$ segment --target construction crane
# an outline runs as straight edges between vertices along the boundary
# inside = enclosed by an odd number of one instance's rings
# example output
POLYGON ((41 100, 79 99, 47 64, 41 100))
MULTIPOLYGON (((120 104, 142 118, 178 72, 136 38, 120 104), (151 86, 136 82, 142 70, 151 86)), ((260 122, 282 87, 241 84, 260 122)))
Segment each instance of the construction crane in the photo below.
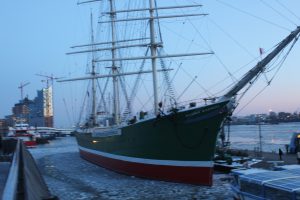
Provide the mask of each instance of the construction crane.
POLYGON ((37 74, 35 75, 46 78, 45 80, 42 80, 42 82, 46 82, 46 87, 49 88, 49 80, 50 82, 51 87, 53 85, 53 81, 59 79, 59 78, 53 76, 53 74, 49 75, 51 76, 47 75, 37 74))
POLYGON ((21 100, 23 100, 23 91, 24 87, 30 84, 30 82, 24 83, 21 82, 19 87, 18 88, 20 89, 21 93, 21 100))

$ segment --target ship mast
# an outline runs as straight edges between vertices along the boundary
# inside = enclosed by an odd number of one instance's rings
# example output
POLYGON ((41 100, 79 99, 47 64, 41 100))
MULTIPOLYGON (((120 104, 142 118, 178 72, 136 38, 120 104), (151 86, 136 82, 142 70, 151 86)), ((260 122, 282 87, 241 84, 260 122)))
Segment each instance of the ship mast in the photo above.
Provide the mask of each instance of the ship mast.
MULTIPOLYGON (((116 42, 115 25, 116 14, 115 11, 114 4, 113 0, 109 0, 110 2, 110 9, 111 27, 111 40, 112 38, 111 44, 112 62, 112 67, 111 65, 112 70, 112 74, 114 75, 118 74, 118 70, 115 61, 116 55, 115 40, 116 42)), ((115 124, 119 124, 120 122, 120 111, 119 92, 119 81, 117 76, 114 76, 112 77, 113 81, 113 87, 114 105, 114 118, 115 124)))
MULTIPOLYGON (((96 77, 95 64, 94 60, 95 58, 95 52, 93 51, 92 54, 92 69, 91 73, 92 79, 92 112, 91 116, 92 120, 92 126, 95 126, 96 124, 96 88, 95 84, 96 80, 95 75, 96 77)), ((93 22, 93 17, 92 12, 90 17, 91 19, 91 44, 94 44, 94 39, 93 22)), ((91 47, 94 51, 94 45, 93 45, 91 47)))
POLYGON ((271 60, 275 57, 291 42, 299 37, 300 29, 300 25, 283 40, 279 43, 277 47, 255 66, 248 72, 244 75, 244 77, 235 84, 220 100, 221 101, 225 99, 230 99, 236 96, 239 91, 246 85, 252 81, 254 79, 261 73, 266 69, 267 64, 269 64, 271 60))
POLYGON ((151 54, 152 60, 151 58, 152 67, 153 83, 154 101, 154 112, 156 116, 158 113, 158 101, 157 82, 157 75, 156 60, 157 46, 155 42, 155 36, 154 17, 154 0, 149 0, 149 4, 150 10, 149 8, 150 18, 150 35, 151 45, 150 43, 151 54))
MULTIPOLYGON (((107 0, 109 8, 109 12, 104 12, 101 14, 107 15, 111 18, 107 21, 99 21, 98 23, 102 24, 109 23, 111 34, 111 41, 107 41, 95 43, 93 35, 91 39, 91 44, 84 44, 71 47, 72 48, 92 47, 92 48, 85 50, 70 52, 66 55, 96 52, 100 52, 111 51, 111 58, 96 58, 93 53, 92 66, 92 71, 90 75, 86 77, 75 78, 60 80, 58 82, 72 81, 92 79, 93 97, 92 114, 93 124, 96 123, 96 101, 95 81, 99 78, 112 78, 113 84, 113 96, 114 102, 113 104, 114 124, 120 124, 120 111, 119 82, 120 76, 137 75, 148 73, 152 73, 154 101, 154 113, 158 115, 158 99, 157 72, 164 72, 172 70, 167 68, 157 69, 157 59, 192 56, 206 55, 213 54, 213 52, 195 52, 179 54, 168 54, 162 55, 158 53, 158 48, 163 48, 163 42, 156 42, 155 20, 173 18, 192 17, 201 16, 205 16, 208 14, 199 13, 195 13, 171 15, 165 15, 161 16, 155 15, 158 10, 168 10, 184 8, 188 8, 201 7, 202 5, 194 4, 196 5, 187 5, 163 7, 157 7, 155 0, 149 0, 149 6, 146 8, 138 8, 123 10, 116 10, 115 4, 114 0, 107 0), (131 38, 123 40, 117 40, 116 23, 135 21, 143 21, 145 20, 149 21, 150 38, 131 38), (117 62, 137 60, 151 60, 152 69, 147 71, 142 70, 133 72, 120 72, 117 66, 116 67, 117 62), (151 51, 151 55, 124 57, 117 55, 117 50, 127 48, 138 48, 136 47, 150 48, 151 51), (111 62, 111 74, 103 75, 96 74, 95 69, 95 62, 111 62), (144 12, 145 11, 149 12, 149 16, 144 17, 117 19, 115 14, 119 13, 144 12), (129 44, 120 45, 123 43, 146 40, 150 39, 151 40, 145 43, 129 44), (107 44, 111 45, 108 47, 102 47, 107 44)), ((102 0, 88 0, 78 4, 81 4, 100 1, 102 0)))

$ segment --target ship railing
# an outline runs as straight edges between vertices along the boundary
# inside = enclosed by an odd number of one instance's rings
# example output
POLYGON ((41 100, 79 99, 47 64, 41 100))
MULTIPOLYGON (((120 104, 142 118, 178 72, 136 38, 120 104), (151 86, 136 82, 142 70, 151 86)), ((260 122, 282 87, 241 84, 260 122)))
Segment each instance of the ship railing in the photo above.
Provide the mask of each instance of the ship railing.
MULTIPOLYGON (((163 114, 167 114, 171 113, 175 111, 178 111, 190 109, 195 107, 199 107, 215 103, 217 99, 217 98, 204 98, 200 99, 195 99, 178 103, 174 104, 170 106, 162 106, 161 111, 163 114)), ((136 114, 136 120, 139 121, 147 120, 147 119, 155 117, 155 116, 152 109, 152 111, 145 112, 141 111, 141 112, 136 114)), ((134 119, 134 118, 127 119, 127 118, 121 123, 126 124, 132 124, 130 121, 134 119)))
POLYGON ((175 105, 170 106, 166 109, 168 112, 172 112, 174 109, 181 110, 189 109, 195 107, 199 107, 215 103, 217 99, 218 98, 204 98, 200 99, 195 99, 187 101, 180 102, 175 104, 175 105))

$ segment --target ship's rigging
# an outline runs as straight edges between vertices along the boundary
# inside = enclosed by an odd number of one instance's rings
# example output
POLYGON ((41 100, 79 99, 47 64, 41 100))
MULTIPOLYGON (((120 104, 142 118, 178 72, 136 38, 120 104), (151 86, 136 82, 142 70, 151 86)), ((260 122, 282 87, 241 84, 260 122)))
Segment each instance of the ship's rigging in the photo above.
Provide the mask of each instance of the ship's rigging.
MULTIPOLYGON (((98 23, 102 29, 104 25, 108 27, 110 36, 108 40, 101 42, 96 42, 92 28, 91 29, 91 43, 71 47, 75 49, 80 48, 82 50, 66 53, 69 54, 74 54, 91 53, 92 57, 91 66, 92 69, 89 76, 64 80, 64 81, 85 80, 89 79, 92 80, 92 87, 91 94, 93 101, 91 114, 89 118, 90 124, 94 126, 98 123, 96 121, 98 113, 110 113, 109 105, 112 101, 113 106, 112 115, 114 119, 114 124, 120 124, 121 121, 125 121, 134 115, 133 106, 136 96, 143 74, 151 73, 153 82, 153 94, 148 95, 153 99, 153 112, 157 115, 159 111, 158 104, 162 101, 172 107, 180 106, 180 98, 193 82, 197 82, 196 75, 181 93, 177 97, 168 72, 172 69, 165 63, 165 58, 187 57, 192 56, 209 55, 215 52, 205 52, 170 54, 166 54, 163 49, 164 43, 162 40, 160 26, 160 19, 179 18, 187 18, 190 22, 190 17, 206 16, 208 14, 202 13, 176 14, 158 15, 158 11, 188 8, 197 8, 203 6, 199 4, 174 6, 164 6, 156 7, 156 1, 152 0, 148 2, 149 8, 146 8, 145 3, 141 3, 138 8, 124 9, 116 9, 113 0, 109 0, 109 12, 102 12, 100 17, 98 23), (128 38, 120 38, 120 32, 116 30, 116 24, 122 24, 126 27, 134 21, 142 22, 145 27, 149 28, 149 34, 134 34, 128 38), (124 76, 136 75, 135 80, 130 92, 128 92, 128 83, 124 76), (157 75, 158 72, 162 72, 162 76, 165 84, 164 89, 158 86, 157 75), (140 49, 145 48, 144 54, 139 56, 131 56, 132 52, 137 50, 123 50, 128 49, 140 49), (108 89, 109 80, 112 80, 113 86, 112 98, 108 98, 106 94, 108 89), (131 65, 140 70, 129 71, 125 71, 125 66, 131 65), (102 72, 95 72, 102 67, 110 70, 108 74, 102 72), (98 102, 96 102, 96 88, 100 89, 98 102), (145 67, 151 60, 151 70, 146 70, 145 67), (98 78, 106 78, 105 83, 100 84, 98 78), (140 18, 131 13, 143 13, 140 18), (120 100, 125 102, 121 111, 120 100), (160 63, 161 69, 157 69, 157 63, 160 63), (120 98, 120 91, 122 91, 122 99, 120 98), (138 68, 137 61, 141 61, 138 68), (163 96, 169 100, 157 96, 163 96), (162 93, 157 91, 162 89, 162 93), (89 48, 85 50, 81 48, 89 48), (100 108, 101 111, 96 111, 100 108)), ((238 95, 240 90, 250 83, 249 87, 242 93, 241 97, 252 85, 260 74, 267 73, 267 69, 261 69, 258 65, 257 70, 261 70, 254 80, 247 79, 243 79, 243 83, 236 84, 236 79, 233 78, 235 86, 220 99, 238 95)), ((208 98, 203 98, 204 101, 211 100, 215 100, 221 95, 215 94, 210 94, 208 98)), ((92 3, 97 1, 86 1, 78 4, 92 3)), ((124 35, 128 35, 125 28, 124 35)), ((265 66, 265 62, 260 65, 265 66)), ((232 77, 231 73, 227 73, 232 77)), ((91 21, 91 28, 93 24, 91 21)))
MULTIPOLYGON (((96 79, 103 78, 112 78, 113 88, 113 112, 114 124, 119 124, 121 119, 120 108, 120 91, 119 93, 120 84, 124 94, 126 103, 125 110, 122 119, 125 120, 132 114, 132 105, 138 84, 141 78, 141 74, 148 73, 152 73, 153 93, 153 111, 155 115, 159 114, 158 104, 159 105, 157 72, 163 72, 163 77, 167 86, 168 95, 173 106, 176 106, 176 99, 174 90, 168 73, 171 69, 167 67, 164 58, 185 57, 214 54, 211 52, 199 52, 175 54, 165 54, 163 50, 163 42, 160 34, 159 19, 179 18, 201 16, 205 16, 208 14, 198 13, 180 14, 159 16, 157 12, 160 10, 165 10, 200 7, 203 6, 197 4, 189 5, 162 7, 155 7, 157 3, 153 0, 149 0, 149 8, 142 8, 123 10, 116 10, 115 8, 114 1, 110 0, 109 3, 109 8, 110 12, 102 12, 103 15, 108 15, 109 20, 99 21, 99 24, 109 24, 110 34, 110 42, 95 42, 92 28, 91 35, 91 43, 89 44, 73 46, 72 48, 90 47, 90 49, 71 52, 67 53, 68 54, 92 53, 92 70, 90 76, 63 80, 68 81, 92 79, 92 96, 93 98, 91 116, 90 118, 91 124, 96 125, 96 117, 97 113, 96 108, 96 94, 95 85, 96 79), (139 38, 131 38, 123 40, 117 40, 116 27, 116 23, 127 23, 133 21, 149 21, 149 34, 139 38), (138 47, 142 47, 146 48, 146 53, 142 56, 123 57, 118 51, 127 48, 136 48, 138 47), (124 61, 136 61, 141 60, 140 70, 131 72, 123 72, 122 66, 124 61), (137 74, 137 76, 133 90, 129 97, 127 93, 124 76, 132 75, 137 74), (96 63, 106 63, 110 62, 110 67, 105 67, 111 70, 109 74, 103 75, 96 73, 96 63), (141 17, 118 19, 116 14, 123 13, 130 14, 131 13, 147 12, 150 14, 145 17, 141 17), (111 58, 99 59, 96 58, 96 52, 107 52, 110 51, 111 58), (120 43, 133 41, 141 41, 144 43, 138 44, 124 45, 120 45, 120 43), (144 67, 147 60, 151 60, 151 70, 145 70, 144 67), (159 61, 162 69, 157 69, 157 61, 159 61), (108 45, 108 47, 95 48, 99 45, 108 45)), ((103 96, 104 90, 101 93, 101 99, 104 100, 103 96)), ((83 3, 87 3, 92 1, 82 2, 83 3)))

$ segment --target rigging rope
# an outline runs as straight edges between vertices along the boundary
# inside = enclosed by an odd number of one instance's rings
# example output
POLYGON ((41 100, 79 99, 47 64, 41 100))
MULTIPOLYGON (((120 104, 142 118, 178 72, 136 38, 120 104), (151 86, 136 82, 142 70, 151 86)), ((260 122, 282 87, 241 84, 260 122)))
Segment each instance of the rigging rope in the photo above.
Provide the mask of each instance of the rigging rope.
MULTIPOLYGON (((79 125, 82 119, 84 109, 84 105, 86 101, 86 100, 89 95, 88 91, 87 91, 84 98, 83 103, 83 105, 81 107, 80 114, 79 115, 77 124, 79 125)), ((90 85, 90 80, 89 83, 88 85, 90 85)))
MULTIPOLYGON (((165 64, 164 59, 160 58, 159 61, 160 59, 160 63, 163 70, 166 70, 162 72, 164 76, 164 78, 166 82, 168 91, 170 96, 174 99, 175 99, 175 91, 171 81, 170 82, 169 71, 168 73, 167 68, 165 64)), ((161 54, 162 56, 161 51, 164 51, 163 48, 159 48, 161 49, 157 49, 159 50, 157 51, 159 56, 161 56, 161 54)))
MULTIPOLYGON (((99 83, 99 81, 97 78, 97 86, 98 86, 101 97, 99 103, 97 110, 99 111, 101 107, 101 102, 103 102, 103 106, 105 113, 108 113, 108 109, 107 108, 105 99, 104 94, 104 90, 103 92, 99 83)), ((106 86, 105 84, 105 88, 106 90, 106 86)))
MULTIPOLYGON (((231 77, 234 82, 238 81, 237 80, 230 71, 226 65, 225 65, 217 54, 214 54, 219 62, 224 68, 227 72, 230 77, 231 77)), ((201 33, 190 19, 187 16, 187 19, 194 29, 199 35, 209 48, 212 49, 208 42, 203 36, 201 33)))
POLYGON ((162 36, 160 25, 159 14, 158 16, 158 11, 157 6, 158 8, 157 3, 157 2, 158 1, 154 0, 155 6, 155 11, 157 12, 155 12, 157 19, 158 28, 160 41, 161 43, 163 41, 162 36))
POLYGON ((300 20, 300 17, 299 17, 293 12, 278 0, 275 1, 280 5, 295 17, 300 20))
POLYGON ((226 2, 226 3, 221 0, 215 0, 218 2, 222 4, 235 10, 250 16, 254 18, 258 19, 272 25, 282 29, 285 30, 286 30, 290 31, 291 30, 287 28, 277 24, 270 21, 257 16, 252 14, 248 12, 243 10, 231 5, 230 4, 226 2))
POLYGON ((178 97, 178 101, 188 89, 192 84, 195 80, 196 82, 197 77, 196 75, 188 85, 182 92, 178 97))
MULTIPOLYGON (((130 104, 129 106, 129 103, 125 109, 125 112, 128 111, 132 112, 131 104, 134 100, 134 98, 138 95, 136 95, 141 78, 142 74, 143 73, 139 73, 136 78, 134 85, 129 98, 130 104)), ((142 72, 144 68, 146 60, 144 58, 139 69, 139 72, 142 72)), ((148 47, 145 53, 145 56, 147 56, 149 51, 149 49, 148 47)), ((122 116, 125 118, 129 116, 129 112, 126 117, 126 113, 125 116, 122 116)))
MULTIPOLYGON (((182 65, 182 63, 179 64, 175 61, 177 60, 171 59, 173 62, 177 63, 178 67, 176 71, 171 80, 172 83, 175 78, 178 72, 182 65)), ((172 30, 166 27, 165 27, 166 29, 175 34, 183 39, 187 41, 191 41, 189 39, 181 35, 180 35, 176 32, 175 32, 172 30)), ((197 81, 195 81, 208 96, 210 96, 211 95, 209 91, 197 81)), ((193 45, 197 44, 196 45, 200 46, 200 44, 198 44, 195 42, 193 42, 193 45)), ((185 71, 184 71, 188 76, 193 77, 185 71)))
MULTIPOLYGON (((212 94, 208 91, 210 90, 208 90, 203 86, 196 80, 195 79, 195 83, 196 83, 200 86, 202 90, 204 90, 205 93, 210 97, 212 97, 212 94)), ((190 74, 183 68, 181 68, 183 71, 184 72, 192 79, 195 78, 190 74)))
POLYGON ((72 125, 70 114, 69 112, 65 98, 63 98, 64 105, 66 109, 67 117, 69 124, 70 125, 72 125))
POLYGON ((297 26, 297 24, 296 24, 292 21, 277 10, 269 4, 264 1, 265 0, 260 0, 263 4, 271 9, 275 12, 280 16, 288 21, 294 25, 297 26))
POLYGON ((239 47, 247 53, 250 57, 255 58, 258 56, 255 56, 244 46, 236 40, 232 37, 234 36, 232 36, 220 26, 208 16, 208 19, 220 30, 229 38, 239 47))
MULTIPOLYGON (((278 67, 276 71, 270 80, 271 81, 268 81, 267 85, 252 98, 251 98, 249 102, 238 111, 237 111, 236 115, 237 114, 243 110, 246 107, 258 96, 269 86, 275 77, 278 73, 281 68, 282 68, 283 64, 297 41, 299 39, 300 35, 298 36, 297 36, 291 46, 287 52, 281 60, 278 65, 278 67)), ((244 95, 245 95, 246 91, 248 91, 253 84, 258 78, 261 75, 259 74, 258 74, 249 86, 243 93, 240 98, 239 98, 237 102, 239 102, 244 95)))

